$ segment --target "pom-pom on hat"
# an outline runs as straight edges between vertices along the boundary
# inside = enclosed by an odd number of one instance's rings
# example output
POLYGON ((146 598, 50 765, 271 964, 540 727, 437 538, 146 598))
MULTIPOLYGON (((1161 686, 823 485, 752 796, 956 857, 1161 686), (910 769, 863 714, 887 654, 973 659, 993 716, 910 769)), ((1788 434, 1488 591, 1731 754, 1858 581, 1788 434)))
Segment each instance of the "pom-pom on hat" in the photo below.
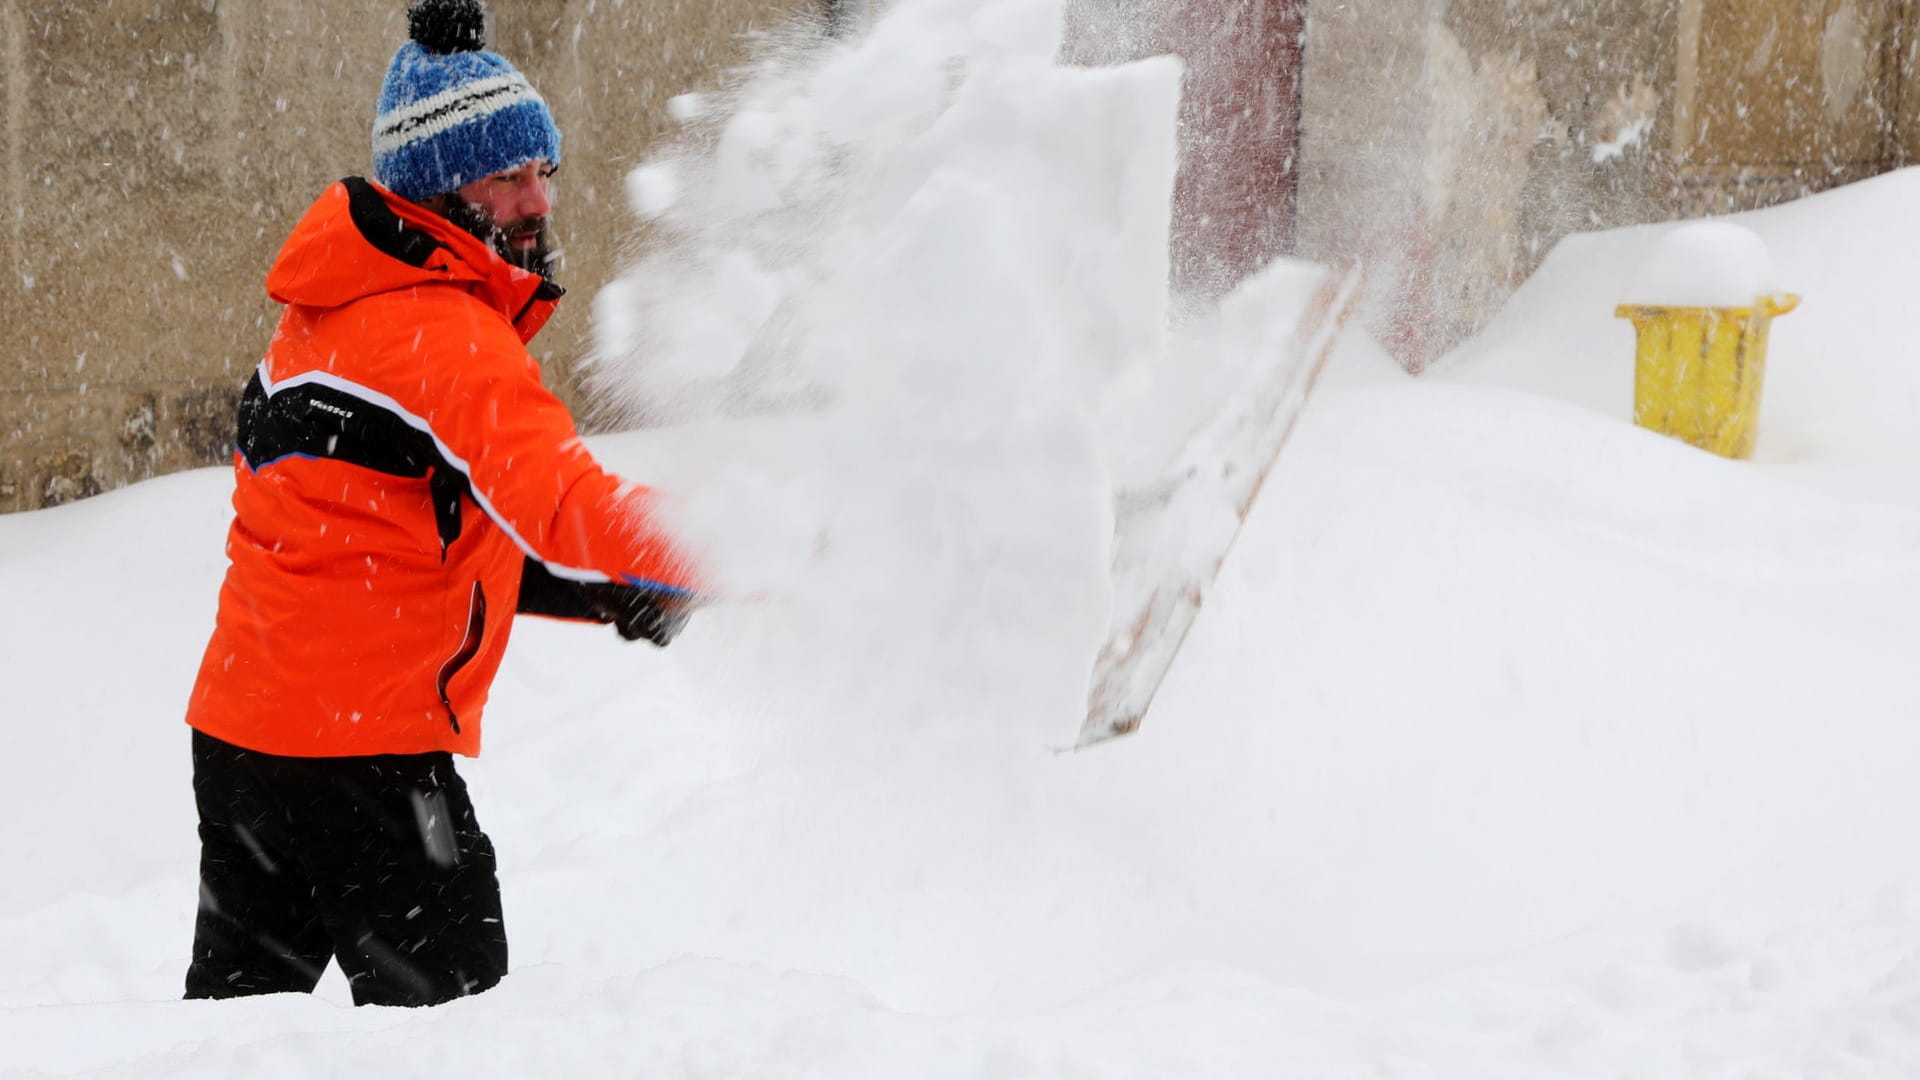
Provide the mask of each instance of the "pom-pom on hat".
POLYGON ((540 159, 559 164, 560 136, 545 102, 513 65, 496 53, 485 51, 485 10, 480 0, 415 0, 408 9, 410 38, 393 56, 380 93, 372 136, 375 179, 401 197, 416 201, 455 190, 472 181, 540 159))

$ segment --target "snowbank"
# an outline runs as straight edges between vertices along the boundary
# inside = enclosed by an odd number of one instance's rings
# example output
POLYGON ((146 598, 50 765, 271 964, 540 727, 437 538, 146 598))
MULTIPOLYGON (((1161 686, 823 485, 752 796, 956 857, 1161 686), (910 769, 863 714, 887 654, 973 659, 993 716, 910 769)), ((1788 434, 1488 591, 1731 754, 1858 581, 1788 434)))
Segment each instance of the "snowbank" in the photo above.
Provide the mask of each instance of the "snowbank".
MULTIPOLYGON (((1920 193, 1920 171, 1907 169, 1779 207, 1728 218, 1763 239, 1783 284, 1804 296, 1800 309, 1774 322, 1755 462, 1775 475, 1804 477, 1819 487, 1841 485, 1862 497, 1920 506, 1920 486, 1911 482, 1920 449, 1920 366, 1909 362, 1909 284, 1920 270, 1920 223, 1909 210, 1920 193)), ((1619 418, 1631 418, 1634 344, 1631 324, 1613 317, 1614 301, 1627 294, 1637 271, 1674 225, 1654 225, 1570 237, 1558 245, 1487 330, 1444 362, 1443 378, 1532 390, 1619 418)))

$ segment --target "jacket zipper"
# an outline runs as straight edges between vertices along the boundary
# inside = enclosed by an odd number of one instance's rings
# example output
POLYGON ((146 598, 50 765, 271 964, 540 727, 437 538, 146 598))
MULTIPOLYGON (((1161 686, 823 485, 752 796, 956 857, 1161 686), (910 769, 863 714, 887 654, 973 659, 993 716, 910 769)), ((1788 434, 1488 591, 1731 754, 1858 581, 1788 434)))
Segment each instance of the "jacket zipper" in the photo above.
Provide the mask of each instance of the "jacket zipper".
POLYGON ((511 323, 516 327, 538 301, 557 301, 565 295, 565 289, 549 280, 543 280, 512 319, 511 323))
POLYGON ((442 665, 437 680, 437 686, 454 734, 461 734, 461 728, 449 694, 450 681, 480 650, 486 614, 486 601, 481 583, 477 581, 473 585, 468 625, 462 642, 457 652, 442 665))

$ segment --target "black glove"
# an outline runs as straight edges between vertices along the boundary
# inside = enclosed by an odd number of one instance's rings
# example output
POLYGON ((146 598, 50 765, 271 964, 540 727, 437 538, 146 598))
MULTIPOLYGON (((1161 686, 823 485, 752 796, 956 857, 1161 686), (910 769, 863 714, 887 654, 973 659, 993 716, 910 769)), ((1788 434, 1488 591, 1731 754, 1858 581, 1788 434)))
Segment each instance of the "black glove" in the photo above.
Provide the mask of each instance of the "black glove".
POLYGON ((538 561, 528 558, 525 562, 516 611, 521 613, 611 624, 624 639, 631 641, 643 639, 662 647, 670 643, 691 616, 691 597, 614 583, 583 583, 556 578, 538 561))
POLYGON ((597 602, 597 611, 604 613, 600 621, 611 622, 623 639, 630 641, 644 639, 659 647, 668 645, 688 621, 691 611, 687 597, 622 585, 607 584, 593 587, 602 590, 597 602))

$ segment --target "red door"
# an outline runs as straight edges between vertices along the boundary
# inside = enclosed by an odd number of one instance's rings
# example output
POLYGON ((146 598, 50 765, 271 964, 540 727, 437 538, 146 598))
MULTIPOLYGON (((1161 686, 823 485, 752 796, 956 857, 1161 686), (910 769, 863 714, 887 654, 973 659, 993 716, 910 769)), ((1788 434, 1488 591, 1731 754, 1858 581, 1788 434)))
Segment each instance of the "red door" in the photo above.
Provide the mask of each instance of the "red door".
POLYGON ((1182 165, 1176 185, 1172 244, 1175 284, 1202 293, 1222 293, 1274 257, 1294 249, 1305 15, 1305 0, 1172 0, 1159 4, 1161 48, 1182 57, 1189 66, 1181 116, 1182 165))
POLYGON ((1186 292, 1223 293, 1273 257, 1293 251, 1306 0, 1086 0, 1073 4, 1066 53, 1071 61, 1093 64, 1126 61, 1150 54, 1177 54, 1187 66, 1180 120, 1181 164, 1174 197, 1171 245, 1175 285, 1186 292))

